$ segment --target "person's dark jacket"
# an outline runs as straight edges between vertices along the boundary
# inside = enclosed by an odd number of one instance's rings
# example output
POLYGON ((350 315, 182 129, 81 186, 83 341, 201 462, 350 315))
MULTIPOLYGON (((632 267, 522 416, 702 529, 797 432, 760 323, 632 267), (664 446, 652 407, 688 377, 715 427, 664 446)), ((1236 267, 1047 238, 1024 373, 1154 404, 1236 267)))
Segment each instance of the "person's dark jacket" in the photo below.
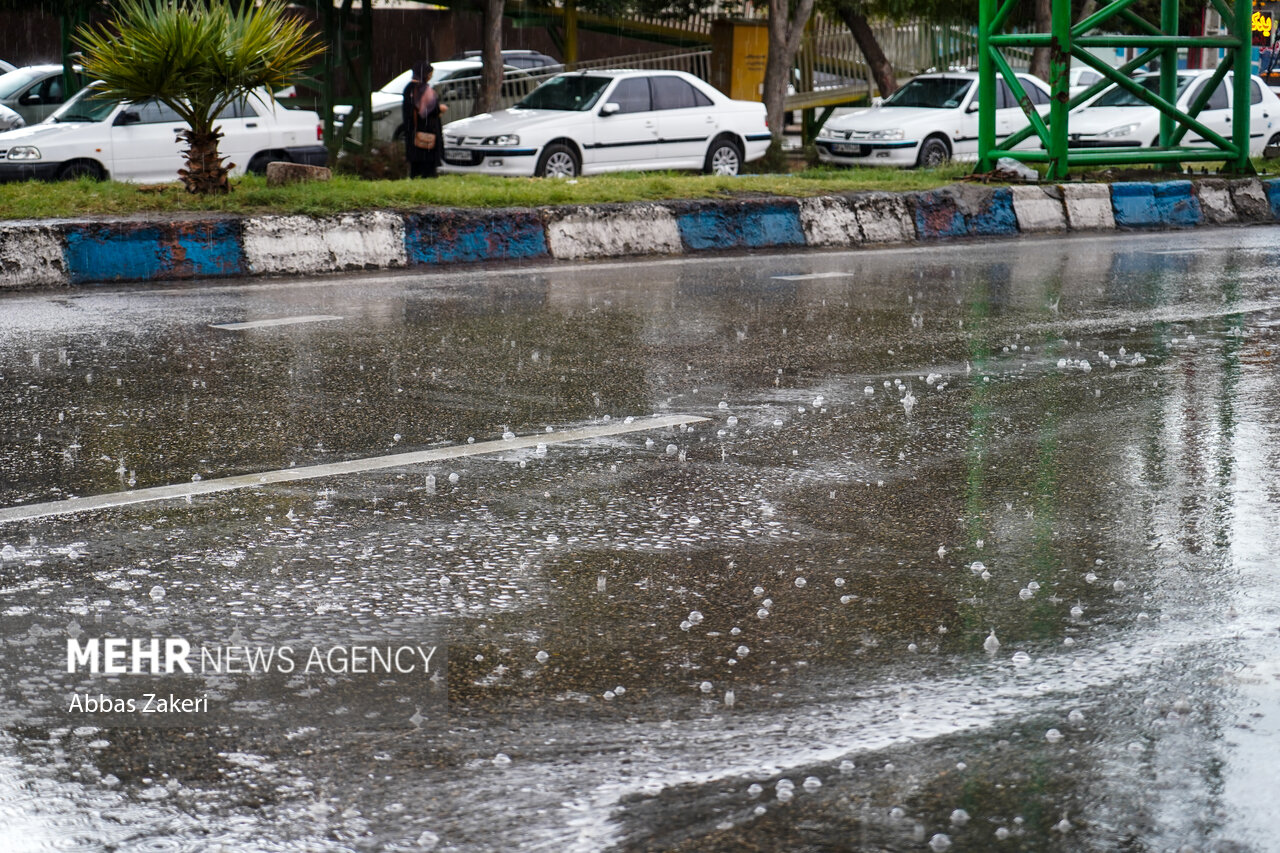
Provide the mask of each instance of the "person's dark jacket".
POLYGON ((432 164, 438 166, 441 161, 443 141, 442 123, 439 100, 424 122, 419 115, 416 108, 416 84, 411 81, 403 91, 402 117, 405 133, 406 157, 408 161, 432 164), (420 130, 435 134, 437 138, 434 149, 425 149, 417 147, 414 143, 415 133, 420 130))

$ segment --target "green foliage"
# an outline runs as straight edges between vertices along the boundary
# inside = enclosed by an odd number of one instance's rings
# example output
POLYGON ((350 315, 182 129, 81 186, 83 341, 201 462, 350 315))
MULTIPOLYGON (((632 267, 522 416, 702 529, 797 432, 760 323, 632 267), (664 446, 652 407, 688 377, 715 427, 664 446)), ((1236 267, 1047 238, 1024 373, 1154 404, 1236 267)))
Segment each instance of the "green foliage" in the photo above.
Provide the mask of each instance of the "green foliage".
POLYGON ((111 97, 134 101, 156 98, 174 109, 198 133, 211 133, 215 119, 224 107, 258 87, 273 90, 287 85, 323 49, 310 38, 301 20, 287 17, 281 0, 269 0, 257 9, 248 4, 237 11, 225 0, 121 0, 108 23, 81 28, 76 37, 86 75, 102 81, 98 87, 111 97))
MULTIPOLYGON (((838 19, 841 8, 863 16, 872 21, 886 20, 895 22, 915 18, 919 18, 935 23, 954 23, 967 22, 976 23, 978 19, 978 4, 977 0, 890 0, 816 0, 816 9, 838 19)), ((1031 8, 1031 0, 1024 0, 1026 7, 1031 8)))
POLYGON ((895 191, 930 189, 949 184, 972 171, 972 164, 953 164, 933 170, 853 169, 827 167, 792 173, 723 177, 671 172, 606 174, 579 178, 576 183, 554 180, 473 175, 445 175, 433 180, 364 180, 336 173, 331 181, 270 188, 262 177, 251 175, 233 179, 236 191, 230 195, 191 196, 178 185, 144 186, 108 181, 0 183, 0 220, 187 212, 223 212, 249 214, 329 214, 366 210, 412 210, 430 206, 471 208, 542 207, 564 204, 586 204, 771 194, 794 197, 873 189, 895 191))

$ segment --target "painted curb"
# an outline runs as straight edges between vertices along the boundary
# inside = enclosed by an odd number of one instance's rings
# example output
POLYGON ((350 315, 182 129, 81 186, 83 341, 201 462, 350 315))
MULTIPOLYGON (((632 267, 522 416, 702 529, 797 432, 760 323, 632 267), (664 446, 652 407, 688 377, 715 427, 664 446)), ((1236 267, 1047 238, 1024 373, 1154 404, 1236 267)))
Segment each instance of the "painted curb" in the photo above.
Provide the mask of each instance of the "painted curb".
POLYGON ((963 184, 917 193, 861 192, 805 199, 775 197, 491 210, 429 209, 406 213, 380 211, 329 216, 199 216, 155 222, 139 219, 0 223, 0 290, 137 281, 163 281, 255 275, 291 275, 504 261, 573 260, 802 247, 844 247, 991 238, 1050 232, 1188 228, 1211 224, 1280 222, 1280 180, 1214 178, 1193 182, 987 186, 963 184))

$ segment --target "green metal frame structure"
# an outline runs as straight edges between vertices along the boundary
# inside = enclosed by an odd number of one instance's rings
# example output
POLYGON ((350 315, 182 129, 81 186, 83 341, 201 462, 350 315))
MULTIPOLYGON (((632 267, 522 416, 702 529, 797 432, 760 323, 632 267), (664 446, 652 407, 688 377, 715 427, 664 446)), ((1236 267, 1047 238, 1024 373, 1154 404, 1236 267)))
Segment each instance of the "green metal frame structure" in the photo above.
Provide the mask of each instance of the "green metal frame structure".
POLYGON ((1048 164, 1049 179, 1065 179, 1070 167, 1140 163, 1167 164, 1224 160, 1226 172, 1251 175, 1254 171, 1249 158, 1251 30, 1252 2, 1241 0, 1210 0, 1227 28, 1227 35, 1189 36, 1178 35, 1179 0, 1162 0, 1159 26, 1145 19, 1130 8, 1135 0, 1114 0, 1078 23, 1072 23, 1070 0, 1052 0, 1051 33, 1006 33, 1005 28, 1019 0, 980 0, 979 47, 979 172, 990 171, 999 157, 1009 157, 1022 162, 1048 164), (1161 112, 1158 148, 1069 148, 1069 111, 1114 83, 1161 112), (1051 49, 1050 81, 1052 96, 1047 120, 1036 111, 1002 52, 1006 47, 1047 47, 1051 49), (1177 108, 1177 59, 1179 48, 1225 49, 1225 55, 1210 82, 1184 112, 1177 108), (1226 74, 1237 67, 1244 73, 1233 74, 1232 130, 1229 139, 1203 125, 1197 118, 1226 74), (996 143, 996 74, 1003 78, 1030 120, 1030 126, 996 143), (1069 94, 1068 72, 1072 59, 1102 74, 1103 78, 1074 97, 1069 94), (1154 93, 1134 82, 1129 75, 1153 60, 1160 60, 1159 93, 1154 93), (1134 48, 1138 55, 1115 69, 1089 52, 1088 48, 1134 48), (1097 34, 1093 31, 1115 19, 1137 32, 1130 35, 1097 34), (1180 144, 1189 129, 1214 146, 1190 148, 1180 144), (1033 134, 1039 137, 1043 149, 1011 150, 1033 134))

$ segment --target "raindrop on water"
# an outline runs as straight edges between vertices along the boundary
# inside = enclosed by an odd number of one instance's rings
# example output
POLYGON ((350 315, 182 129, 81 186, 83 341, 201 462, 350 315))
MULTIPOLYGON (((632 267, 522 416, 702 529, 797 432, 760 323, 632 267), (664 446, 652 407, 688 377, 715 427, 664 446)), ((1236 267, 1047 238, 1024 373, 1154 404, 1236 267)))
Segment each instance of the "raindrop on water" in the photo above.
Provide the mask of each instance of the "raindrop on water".
POLYGON ((997 652, 1001 644, 995 634, 994 629, 991 629, 989 636, 984 640, 983 647, 989 653, 993 654, 997 652))
POLYGON ((953 825, 960 826, 966 825, 970 821, 970 816, 966 810, 957 808, 951 813, 950 820, 953 825))

